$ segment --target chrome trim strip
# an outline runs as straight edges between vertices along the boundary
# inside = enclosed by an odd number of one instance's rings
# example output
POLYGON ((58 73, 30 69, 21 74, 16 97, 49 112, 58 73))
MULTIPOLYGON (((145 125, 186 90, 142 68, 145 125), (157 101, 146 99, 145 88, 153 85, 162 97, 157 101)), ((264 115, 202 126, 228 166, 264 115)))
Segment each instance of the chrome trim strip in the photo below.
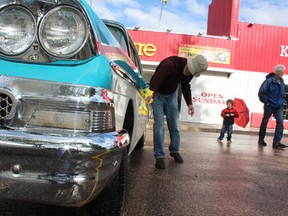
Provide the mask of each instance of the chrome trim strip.
POLYGON ((34 148, 57 149, 61 148, 80 151, 85 152, 93 151, 100 148, 101 149, 112 150, 113 148, 124 147, 130 143, 130 139, 128 133, 123 130, 118 132, 100 133, 92 133, 85 136, 69 137, 64 137, 44 135, 31 134, 29 133, 6 130, 0 130, 0 149, 1 147, 34 148))

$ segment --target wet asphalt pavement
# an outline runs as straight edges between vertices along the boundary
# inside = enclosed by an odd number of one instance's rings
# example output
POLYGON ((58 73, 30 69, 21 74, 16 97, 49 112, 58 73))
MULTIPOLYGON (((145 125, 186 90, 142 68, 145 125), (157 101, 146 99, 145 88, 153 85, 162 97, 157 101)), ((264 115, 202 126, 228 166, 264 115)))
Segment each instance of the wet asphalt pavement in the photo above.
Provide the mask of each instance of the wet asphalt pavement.
MULTIPOLYGON (((214 133, 192 132, 186 131, 181 133, 181 154, 184 160, 184 164, 177 164, 169 154, 166 158, 166 170, 159 170, 154 167, 152 140, 152 130, 147 133, 147 143, 144 149, 135 151, 130 157, 129 180, 125 216, 155 216, 193 216, 221 216, 225 215, 234 216, 242 215, 253 216, 283 216, 288 216, 288 149, 282 150, 271 149, 272 137, 266 137, 267 147, 258 147, 257 143, 258 137, 254 135, 233 135, 232 144, 220 143, 216 140, 219 134, 214 133)), ((167 132, 166 143, 170 143, 167 132)))
MULTIPOLYGON (((180 152, 184 160, 184 164, 178 164, 168 155, 166 159, 166 170, 159 170, 154 167, 155 163, 153 155, 152 130, 147 130, 147 144, 142 150, 135 150, 129 159, 129 174, 126 203, 124 216, 222 216, 251 216, 284 216, 288 216, 288 148, 284 150, 274 150, 271 145, 272 137, 267 137, 268 146, 260 149, 257 144, 258 136, 254 135, 233 134, 232 144, 228 145, 224 141, 222 144, 217 142, 218 133, 181 131, 181 148, 180 152)), ((0 201, 0 216, 67 216, 72 216, 73 212, 69 209, 51 206, 14 201, 0 201)), ((169 136, 166 132, 166 152, 168 153, 167 146, 169 142, 169 136)), ((288 143, 288 138, 283 138, 284 142, 288 143)))

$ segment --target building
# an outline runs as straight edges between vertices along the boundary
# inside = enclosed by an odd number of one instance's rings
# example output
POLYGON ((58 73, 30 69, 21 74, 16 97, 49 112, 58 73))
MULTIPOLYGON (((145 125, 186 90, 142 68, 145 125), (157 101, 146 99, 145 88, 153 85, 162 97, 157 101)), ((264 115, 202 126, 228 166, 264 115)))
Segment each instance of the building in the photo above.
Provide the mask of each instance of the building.
MULTIPOLYGON (((200 33, 198 35, 178 34, 170 32, 159 32, 136 29, 130 29, 129 31, 137 47, 143 65, 145 81, 149 81, 155 70, 159 62, 167 56, 176 55, 186 57, 191 57, 197 54, 202 54, 208 59, 209 65, 208 71, 199 77, 192 80, 190 85, 194 86, 192 92, 194 106, 196 107, 196 114, 192 118, 188 115, 185 101, 181 99, 181 108, 180 120, 188 122, 218 124, 222 124, 221 110, 225 107, 225 103, 227 99, 241 98, 245 101, 250 111, 250 121, 248 126, 255 127, 259 127, 262 117, 263 105, 258 98, 258 90, 266 75, 273 71, 275 64, 285 64, 288 68, 288 27, 276 26, 242 22, 238 22, 239 12, 240 0, 213 0, 209 6, 208 13, 207 36, 200 33)), ((284 112, 285 123, 283 127, 288 128, 288 115, 285 105, 284 112)), ((267 128, 275 128, 275 120, 271 119, 267 128)), ((287 74, 285 74, 283 79, 287 78, 287 74)))

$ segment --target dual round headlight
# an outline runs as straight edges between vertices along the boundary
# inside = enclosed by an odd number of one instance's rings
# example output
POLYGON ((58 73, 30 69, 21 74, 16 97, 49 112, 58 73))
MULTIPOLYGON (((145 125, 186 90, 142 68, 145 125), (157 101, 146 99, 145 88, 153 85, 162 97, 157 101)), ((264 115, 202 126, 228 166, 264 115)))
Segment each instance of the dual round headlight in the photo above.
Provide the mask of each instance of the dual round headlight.
POLYGON ((29 10, 23 7, 19 6, 12 6, 4 8, 0 12, 0 50, 3 54, 10 55, 17 55, 25 51, 30 47, 34 40, 36 31, 36 23, 35 19, 29 10))
POLYGON ((88 36, 88 25, 86 19, 78 9, 68 6, 59 6, 54 8, 47 12, 41 20, 37 31, 37 26, 36 21, 33 15, 27 8, 20 6, 9 6, 0 10, 0 52, 6 55, 20 55, 31 47, 37 34, 39 42, 45 51, 49 54, 56 57, 69 57, 75 55, 84 45, 88 36))

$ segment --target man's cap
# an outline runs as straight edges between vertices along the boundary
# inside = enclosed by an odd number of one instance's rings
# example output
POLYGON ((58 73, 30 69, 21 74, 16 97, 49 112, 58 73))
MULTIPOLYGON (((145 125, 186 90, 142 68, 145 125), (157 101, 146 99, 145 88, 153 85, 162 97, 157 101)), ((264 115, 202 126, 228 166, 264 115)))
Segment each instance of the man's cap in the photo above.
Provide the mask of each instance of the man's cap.
POLYGON ((196 56, 192 58, 188 58, 187 61, 188 68, 192 75, 196 77, 198 77, 202 74, 201 73, 206 71, 208 67, 208 63, 206 58, 202 55, 196 55, 196 56))

